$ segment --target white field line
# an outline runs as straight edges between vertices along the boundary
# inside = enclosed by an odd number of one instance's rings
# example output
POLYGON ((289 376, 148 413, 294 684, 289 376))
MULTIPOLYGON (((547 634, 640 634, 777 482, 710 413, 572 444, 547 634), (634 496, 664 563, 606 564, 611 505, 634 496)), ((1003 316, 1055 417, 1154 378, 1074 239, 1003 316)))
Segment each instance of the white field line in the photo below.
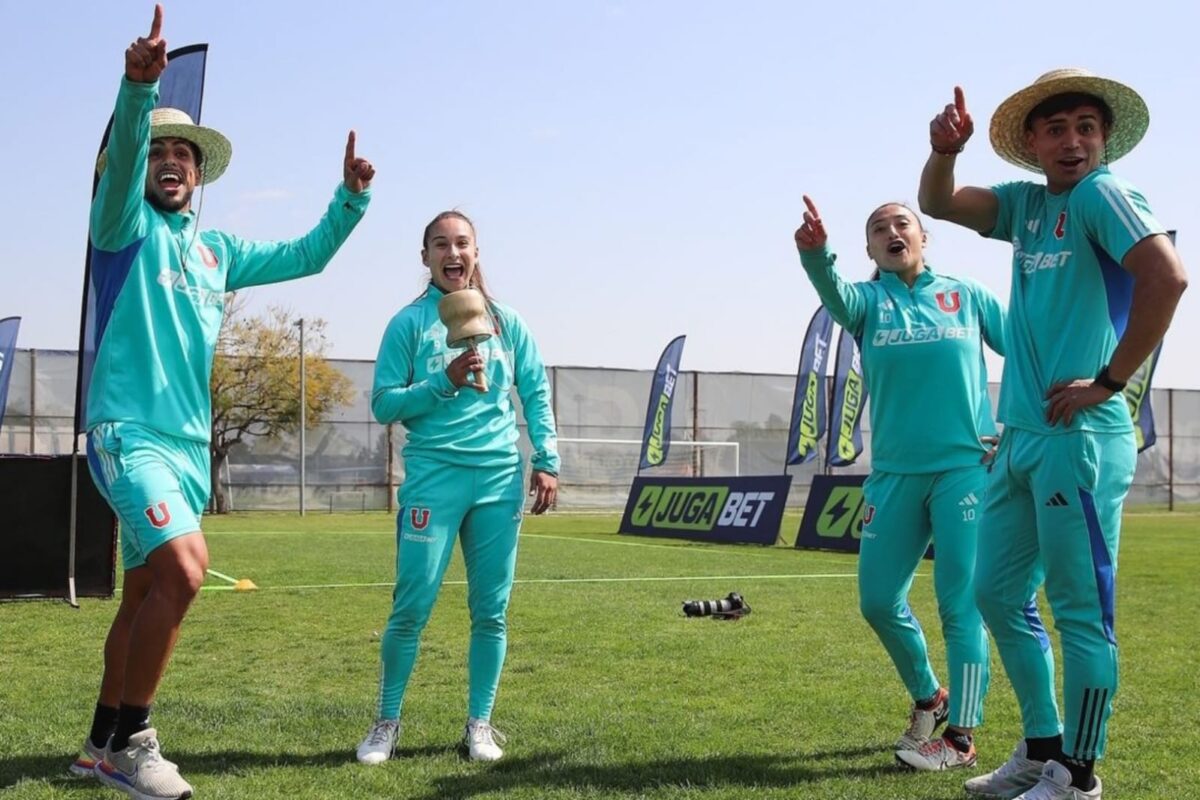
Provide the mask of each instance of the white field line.
MULTIPOLYGON (((690 546, 695 544, 710 545, 722 545, 715 542, 694 542, 690 544, 660 544, 638 541, 627 541, 612 539, 598 539, 585 537, 522 533, 520 539, 546 539, 597 544, 672 550, 678 552, 716 554, 730 556, 772 557, 782 552, 794 552, 795 548, 787 547, 766 548, 762 550, 752 549, 753 545, 746 545, 741 548, 733 550, 718 546, 690 546)), ((204 536, 244 535, 248 536, 267 535, 291 536, 296 535, 321 536, 395 536, 395 531, 353 531, 331 532, 307 531, 261 531, 229 530, 209 533, 205 532, 204 536)), ((819 559, 818 563, 844 565, 845 561, 839 557, 827 557, 819 559)), ((810 564, 815 559, 809 559, 810 564)))
MULTIPOLYGON (((855 578, 857 573, 810 573, 804 574, 732 575, 710 576, 652 576, 531 579, 516 579, 513 585, 605 583, 712 581, 779 580, 855 578)), ((363 583, 319 584, 271 586, 260 586, 258 590, 300 590, 346 588, 392 588, 394 583, 367 582, 363 583)), ((232 586, 205 586, 203 590, 216 591, 232 591, 232 586)), ((442 585, 459 586, 468 585, 466 580, 445 580, 442 585)))

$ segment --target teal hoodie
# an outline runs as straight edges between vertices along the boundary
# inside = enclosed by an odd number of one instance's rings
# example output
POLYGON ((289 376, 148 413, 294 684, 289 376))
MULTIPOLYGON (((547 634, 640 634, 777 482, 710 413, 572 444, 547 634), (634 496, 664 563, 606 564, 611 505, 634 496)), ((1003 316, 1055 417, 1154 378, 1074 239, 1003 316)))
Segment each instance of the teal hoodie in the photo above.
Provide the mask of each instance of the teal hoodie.
POLYGON ((444 370, 463 350, 450 350, 446 344, 446 328, 439 318, 437 307, 445 293, 431 283, 425 292, 391 318, 383 337, 376 362, 372 404, 373 413, 380 424, 402 423, 408 435, 402 454, 406 457, 418 456, 455 465, 476 466, 498 466, 519 464, 517 421, 510 392, 514 387, 520 399, 533 449, 532 468, 557 475, 559 463, 549 381, 541 355, 524 321, 513 309, 492 300, 493 317, 499 331, 476 348, 484 360, 489 390, 481 393, 470 387, 455 388, 444 370))
POLYGON ((1119 392, 1100 404, 1078 410, 1069 426, 1061 420, 1052 426, 1046 421, 1046 394, 1056 382, 1093 378, 1108 364, 1127 325, 1132 302, 1133 278, 1121 265, 1128 251, 1145 237, 1166 233, 1140 191, 1100 166, 1067 192, 1052 194, 1044 184, 1022 181, 992 186, 998 202, 997 224, 988 237, 1011 242, 1014 251, 1010 300, 1010 351, 1005 363, 999 409, 1003 424, 1042 434, 1060 434, 1079 430, 1114 433, 1132 432, 1133 423, 1125 397, 1119 392))
POLYGON ((207 443, 211 434, 210 370, 225 309, 225 293, 248 287, 320 273, 363 216, 369 201, 369 189, 356 195, 340 184, 324 217, 308 235, 284 242, 252 242, 215 230, 196 232, 196 214, 162 212, 145 199, 150 133, 149 115, 158 100, 158 83, 137 83, 122 79, 108 143, 106 169, 100 178, 91 211, 93 329, 86 333, 94 339, 96 355, 86 406, 87 429, 105 422, 136 422, 165 434, 207 443))
POLYGON ((843 280, 835 268, 836 256, 827 249, 800 252, 802 265, 831 317, 859 341, 870 406, 872 466, 881 471, 905 474, 933 473, 978 464, 986 450, 979 437, 996 433, 989 400, 983 349, 984 341, 996 352, 1004 355, 1005 317, 1003 306, 991 292, 977 282, 935 274, 928 264, 911 288, 892 273, 882 272, 878 280, 852 283, 843 280))

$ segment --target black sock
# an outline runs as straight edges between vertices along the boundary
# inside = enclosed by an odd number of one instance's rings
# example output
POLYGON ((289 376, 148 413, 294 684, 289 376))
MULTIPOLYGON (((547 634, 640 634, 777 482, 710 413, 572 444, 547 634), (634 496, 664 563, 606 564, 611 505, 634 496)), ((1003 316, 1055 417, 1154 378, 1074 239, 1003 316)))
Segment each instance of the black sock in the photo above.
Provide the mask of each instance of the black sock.
POLYGON ((116 728, 112 740, 112 751, 120 750, 128 747, 129 737, 149 728, 149 721, 150 707, 133 706, 122 703, 119 709, 116 728))
POLYGON ((96 747, 103 748, 114 731, 116 727, 118 716, 118 708, 104 705, 98 702, 95 709, 89 737, 90 742, 96 747))
POLYGON ((974 742, 972 734, 964 731, 948 729, 943 734, 943 738, 957 750, 963 753, 969 753, 974 742))
POLYGON ((941 690, 940 689, 929 698, 915 703, 916 707, 921 710, 928 711, 933 710, 937 705, 940 699, 941 690))
POLYGON ((1061 735, 1050 737, 1026 738, 1027 752, 1027 758, 1036 761, 1060 760, 1062 756, 1062 739, 1061 735))
POLYGON ((1081 760, 1072 758, 1064 758, 1063 762, 1068 768, 1072 775, 1072 786, 1085 791, 1092 790, 1094 783, 1094 759, 1081 760))

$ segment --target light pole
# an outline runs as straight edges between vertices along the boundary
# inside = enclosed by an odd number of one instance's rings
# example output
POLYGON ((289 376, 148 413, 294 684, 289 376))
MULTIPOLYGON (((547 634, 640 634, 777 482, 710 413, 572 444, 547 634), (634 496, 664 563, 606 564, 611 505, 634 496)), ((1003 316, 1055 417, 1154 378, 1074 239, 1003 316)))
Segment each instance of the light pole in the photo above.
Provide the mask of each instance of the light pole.
POLYGON ((300 401, 299 424, 299 514, 304 517, 306 509, 305 501, 306 473, 306 381, 305 358, 305 320, 301 317, 296 324, 299 329, 299 397, 300 401))

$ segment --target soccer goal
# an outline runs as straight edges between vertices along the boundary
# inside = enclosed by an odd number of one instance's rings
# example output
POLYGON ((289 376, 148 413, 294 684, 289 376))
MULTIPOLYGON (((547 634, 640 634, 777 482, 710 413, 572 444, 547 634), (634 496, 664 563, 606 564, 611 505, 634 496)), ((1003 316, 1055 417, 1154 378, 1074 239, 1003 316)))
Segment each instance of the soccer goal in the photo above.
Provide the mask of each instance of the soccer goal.
POLYGON ((365 514, 367 505, 367 492, 350 490, 340 491, 335 490, 329 493, 328 502, 328 514, 346 511, 356 511, 365 514))
MULTIPOLYGON (((568 509, 623 508, 631 484, 638 470, 642 441, 637 439, 558 438, 557 443, 561 459, 559 507, 568 509)), ((646 470, 641 474, 658 477, 727 477, 739 475, 740 446, 738 442, 715 442, 671 441, 666 460, 662 464, 646 470)))
MULTIPOLYGON (((563 465, 561 478, 575 484, 623 484, 627 486, 637 472, 643 441, 635 439, 558 438, 557 443, 563 465)), ((671 441, 665 462, 648 470, 652 474, 659 476, 702 477, 726 477, 739 475, 740 446, 738 442, 717 442, 671 441)))

